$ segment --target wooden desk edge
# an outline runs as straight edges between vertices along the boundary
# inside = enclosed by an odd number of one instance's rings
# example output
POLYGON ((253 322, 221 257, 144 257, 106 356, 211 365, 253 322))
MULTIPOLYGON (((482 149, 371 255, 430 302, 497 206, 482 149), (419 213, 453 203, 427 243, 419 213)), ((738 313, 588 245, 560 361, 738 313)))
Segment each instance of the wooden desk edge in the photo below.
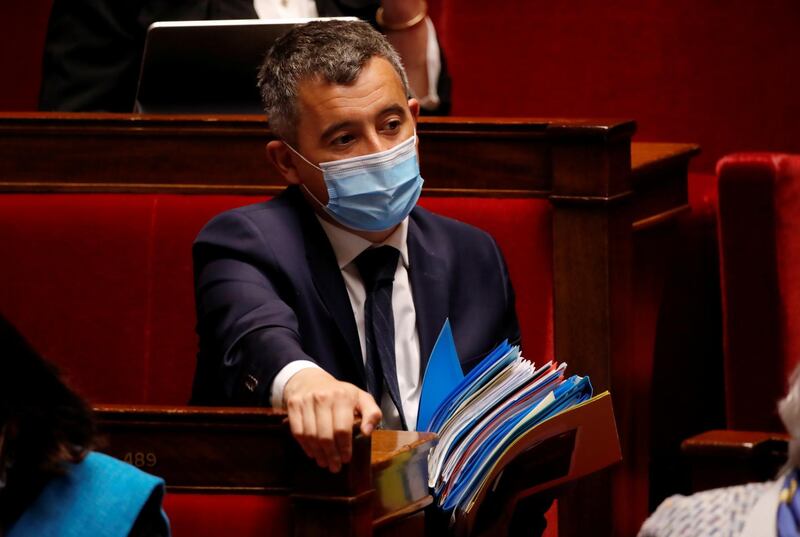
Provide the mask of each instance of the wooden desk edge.
POLYGON ((711 430, 682 441, 681 450, 688 455, 712 455, 733 452, 748 453, 770 442, 789 442, 790 436, 784 433, 753 431, 724 430, 711 430))

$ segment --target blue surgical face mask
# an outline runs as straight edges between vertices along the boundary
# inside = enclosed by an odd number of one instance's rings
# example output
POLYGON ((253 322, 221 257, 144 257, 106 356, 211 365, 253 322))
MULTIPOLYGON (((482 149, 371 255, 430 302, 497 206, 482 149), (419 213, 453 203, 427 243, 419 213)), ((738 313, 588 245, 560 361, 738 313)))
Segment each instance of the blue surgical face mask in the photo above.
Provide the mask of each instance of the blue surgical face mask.
POLYGON ((412 210, 420 196, 423 180, 420 175, 416 149, 416 133, 407 140, 388 150, 372 154, 322 163, 317 166, 310 162, 291 146, 286 144, 291 150, 311 166, 322 172, 329 200, 325 206, 303 185, 310 196, 317 201, 332 218, 348 228, 364 231, 381 231, 389 229, 400 223, 412 210))

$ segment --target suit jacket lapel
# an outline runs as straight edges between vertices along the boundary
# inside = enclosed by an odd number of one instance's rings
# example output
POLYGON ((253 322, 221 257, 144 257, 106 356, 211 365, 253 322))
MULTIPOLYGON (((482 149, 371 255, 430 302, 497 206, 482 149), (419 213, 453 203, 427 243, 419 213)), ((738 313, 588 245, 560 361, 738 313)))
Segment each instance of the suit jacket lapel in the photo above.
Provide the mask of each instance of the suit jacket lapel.
POLYGON ((366 382, 357 328, 348 294, 331 245, 315 216, 313 211, 302 198, 302 194, 298 190, 294 195, 306 247, 306 255, 314 285, 326 308, 346 343, 350 354, 360 378, 360 385, 364 386, 366 382))
POLYGON ((430 354, 449 311, 449 296, 445 262, 440 256, 435 253, 435 248, 429 242, 416 224, 412 214, 410 220, 407 240, 409 255, 409 274, 416 315, 416 321, 420 344, 421 373, 424 374, 430 354))

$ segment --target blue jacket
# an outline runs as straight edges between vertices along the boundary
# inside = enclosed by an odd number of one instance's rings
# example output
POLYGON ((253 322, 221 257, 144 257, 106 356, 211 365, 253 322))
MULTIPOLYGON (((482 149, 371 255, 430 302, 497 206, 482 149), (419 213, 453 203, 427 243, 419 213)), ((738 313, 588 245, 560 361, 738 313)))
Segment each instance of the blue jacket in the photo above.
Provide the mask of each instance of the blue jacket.
POLYGON ((157 529, 158 535, 169 535, 168 521, 161 508, 161 502, 164 492, 164 480, 143 472, 128 464, 100 453, 91 453, 79 464, 70 464, 65 474, 51 480, 32 504, 8 531, 7 537, 127 537, 139 517, 149 517, 148 526, 157 529))

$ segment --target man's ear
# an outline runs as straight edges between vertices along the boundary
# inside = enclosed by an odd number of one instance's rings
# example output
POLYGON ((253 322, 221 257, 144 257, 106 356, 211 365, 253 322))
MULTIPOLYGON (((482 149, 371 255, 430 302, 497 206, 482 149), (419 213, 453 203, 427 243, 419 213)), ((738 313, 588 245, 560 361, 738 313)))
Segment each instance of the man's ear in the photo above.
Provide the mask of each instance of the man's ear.
POLYGON ((290 150, 283 141, 278 140, 274 140, 267 143, 266 150, 269 160, 289 184, 300 184, 301 180, 290 150))
POLYGON ((408 101, 408 105, 412 115, 415 122, 418 120, 420 111, 420 105, 417 99, 412 97, 408 101))

